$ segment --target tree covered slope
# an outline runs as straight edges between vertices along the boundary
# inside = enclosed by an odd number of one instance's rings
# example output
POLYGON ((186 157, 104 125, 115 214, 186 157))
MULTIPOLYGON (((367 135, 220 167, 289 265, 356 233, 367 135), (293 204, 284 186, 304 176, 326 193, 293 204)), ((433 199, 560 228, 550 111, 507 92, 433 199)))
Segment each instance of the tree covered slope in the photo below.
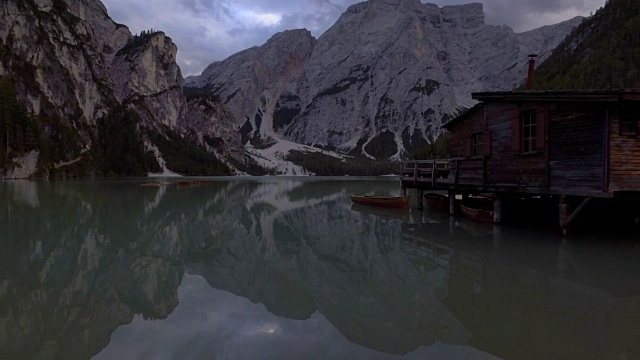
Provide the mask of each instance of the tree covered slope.
POLYGON ((566 90, 640 87, 640 3, 636 0, 608 0, 605 6, 586 19, 561 43, 547 60, 539 66, 536 72, 535 88, 542 90, 566 90))

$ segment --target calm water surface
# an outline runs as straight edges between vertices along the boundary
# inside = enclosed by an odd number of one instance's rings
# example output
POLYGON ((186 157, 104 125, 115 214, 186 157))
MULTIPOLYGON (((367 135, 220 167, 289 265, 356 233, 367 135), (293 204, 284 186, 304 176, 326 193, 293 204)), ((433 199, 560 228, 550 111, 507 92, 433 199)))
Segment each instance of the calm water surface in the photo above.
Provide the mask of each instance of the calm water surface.
POLYGON ((258 178, 254 179, 215 179, 206 186, 191 188, 139 186, 148 180, 65 182, 0 182, 0 359, 498 359, 640 359, 640 249, 637 239, 593 235, 563 239, 551 233, 525 231, 516 228, 487 226, 431 211, 389 211, 352 206, 349 194, 398 194, 398 181, 393 179, 258 178))

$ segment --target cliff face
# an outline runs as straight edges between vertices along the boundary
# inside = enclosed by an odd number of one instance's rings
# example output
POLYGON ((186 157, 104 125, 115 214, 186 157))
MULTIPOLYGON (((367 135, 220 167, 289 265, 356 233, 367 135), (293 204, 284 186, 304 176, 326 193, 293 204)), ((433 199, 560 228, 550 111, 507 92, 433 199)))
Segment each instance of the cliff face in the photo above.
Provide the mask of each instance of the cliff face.
POLYGON ((98 2, 38 0, 39 1, 5 1, 0 11, 0 37, 2 44, 2 65, 0 75, 13 75, 20 98, 30 112, 36 114, 46 111, 52 111, 69 124, 80 121, 92 124, 97 119, 104 117, 113 99, 106 85, 110 83, 107 69, 117 51, 124 46, 131 35, 127 27, 115 24, 108 16, 105 8, 98 2))
POLYGON ((261 47, 254 47, 231 56, 223 62, 217 62, 208 66, 199 77, 187 78, 187 86, 202 88, 218 95, 231 110, 239 125, 243 125, 241 131, 244 143, 250 140, 255 143, 266 140, 273 135, 273 131, 285 125, 278 122, 277 116, 279 99, 288 96, 296 99, 297 87, 296 82, 315 45, 316 41, 307 30, 292 30, 276 34, 261 47))
MULTIPOLYGON (((2 131, 2 148, 9 148, 9 154, 2 154, 5 161, 0 166, 0 175, 11 177, 47 176, 51 174, 87 176, 112 173, 127 175, 138 175, 159 170, 154 161, 164 164, 162 151, 158 151, 148 134, 173 132, 183 136, 180 131, 190 126, 191 119, 185 117, 187 101, 182 89, 184 81, 176 61, 177 46, 163 32, 150 32, 133 37, 126 26, 117 24, 110 19, 103 4, 95 0, 9 0, 3 2, 0 15, 0 78, 8 78, 25 115, 19 120, 15 109, 6 110, 10 115, 2 131), (125 122, 132 122, 133 142, 144 144, 144 148, 133 155, 135 166, 126 166, 122 173, 112 168, 102 168, 103 159, 113 155, 105 152, 111 142, 118 148, 117 138, 122 137, 118 132, 125 122), (156 160, 148 158, 144 151, 155 150, 156 160)), ((242 147, 228 148, 226 143, 221 146, 223 153, 232 153, 240 159, 244 156, 242 147)), ((233 127, 230 118, 208 117, 218 122, 220 127, 233 127)))
POLYGON ((372 0, 350 6, 331 29, 314 42, 304 30, 278 34, 261 47, 251 49, 210 65, 201 76, 187 79, 187 86, 204 88, 220 96, 233 111, 246 141, 275 137, 306 144, 326 146, 378 158, 398 158, 440 135, 442 123, 459 110, 472 106, 471 92, 490 90, 509 90, 519 85, 526 75, 527 53, 538 53, 543 59, 582 18, 576 18, 560 24, 518 34, 508 27, 486 25, 481 4, 440 7, 418 1, 372 0), (261 76, 262 65, 274 60, 286 71, 286 76, 261 76), (237 100, 238 94, 250 94, 251 103, 237 100), (267 56, 269 49, 281 49, 278 57, 267 56), (296 61, 287 62, 292 53, 297 55, 296 61))
POLYGON ((197 96, 188 97, 186 105, 184 109, 184 117, 185 121, 180 125, 181 130, 185 133, 196 139, 198 143, 202 144, 212 150, 220 153, 224 157, 231 158, 242 161, 244 157, 244 150, 239 133, 236 130, 232 123, 234 117, 230 110, 218 99, 214 97, 201 95, 197 96))
POLYGON ((113 93, 119 103, 126 104, 140 114, 144 122, 149 125, 161 124, 171 127, 175 127, 181 119, 181 112, 186 100, 181 89, 184 82, 179 68, 176 63, 177 47, 170 39, 162 33, 157 33, 137 44, 133 41, 118 51, 109 69, 109 74, 113 84, 113 93))

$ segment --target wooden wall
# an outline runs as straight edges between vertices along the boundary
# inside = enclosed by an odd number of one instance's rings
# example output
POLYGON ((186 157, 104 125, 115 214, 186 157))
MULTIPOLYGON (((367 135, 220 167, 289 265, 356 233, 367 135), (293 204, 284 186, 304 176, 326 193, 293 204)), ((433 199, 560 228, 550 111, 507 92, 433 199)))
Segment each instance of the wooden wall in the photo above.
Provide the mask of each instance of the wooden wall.
MULTIPOLYGON (((640 191, 640 135, 621 135, 619 129, 620 123, 619 121, 620 117, 617 109, 612 109, 610 116, 610 170, 609 191, 640 191)), ((640 129, 636 132, 640 134, 640 129)))
POLYGON ((484 120, 484 112, 483 108, 477 108, 464 119, 449 129, 450 134, 449 143, 449 153, 452 158, 465 158, 470 156, 471 137, 473 133, 481 132, 485 129, 484 120))
POLYGON ((465 159, 458 163, 458 183, 497 186, 539 188, 562 191, 569 190, 602 192, 607 191, 640 191, 640 124, 637 135, 619 135, 619 104, 602 102, 547 102, 543 103, 525 102, 490 102, 472 112, 464 119, 450 128, 450 141, 449 150, 452 157, 465 159), (536 152, 524 154, 519 150, 520 112, 528 109, 536 109, 538 124, 536 152), (485 142, 490 144, 483 152, 485 157, 471 157, 471 134, 485 132, 485 142), (607 110, 611 129, 605 130, 607 110), (607 167, 606 151, 609 146, 611 156, 607 167), (605 139, 608 135, 611 140, 609 145, 605 139))
POLYGON ((520 111, 528 109, 536 109, 539 126, 544 119, 544 110, 535 104, 499 103, 492 103, 487 105, 487 113, 488 125, 491 136, 491 153, 487 163, 487 183, 498 185, 516 185, 520 187, 546 187, 547 167, 544 150, 530 154, 522 154, 519 147, 520 139, 520 111))
POLYGON ((464 184, 474 183, 481 185, 486 176, 486 185, 500 185, 524 187, 546 187, 547 167, 544 151, 532 154, 521 154, 519 148, 515 148, 513 139, 514 133, 519 138, 519 129, 513 129, 519 122, 519 116, 521 109, 530 108, 535 105, 526 105, 522 107, 515 103, 489 103, 477 110, 462 121, 449 129, 451 133, 449 150, 452 157, 469 159, 459 163, 459 180, 465 179, 464 184), (471 139, 472 133, 484 132, 484 142, 490 146, 485 146, 484 154, 486 158, 486 175, 484 173, 482 158, 471 158, 471 139))
POLYGON ((549 138, 550 189, 557 189, 604 191, 605 172, 604 168, 605 110, 606 104, 570 103, 572 104, 560 104, 550 111, 549 138))

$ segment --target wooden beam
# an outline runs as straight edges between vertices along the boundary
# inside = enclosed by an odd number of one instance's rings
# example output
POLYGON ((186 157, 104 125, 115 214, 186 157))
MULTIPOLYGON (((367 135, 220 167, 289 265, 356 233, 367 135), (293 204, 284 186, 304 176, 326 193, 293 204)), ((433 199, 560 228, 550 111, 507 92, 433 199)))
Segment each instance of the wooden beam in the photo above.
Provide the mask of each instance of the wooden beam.
POLYGON ((559 203, 559 212, 560 224, 563 235, 567 235, 570 224, 591 201, 594 198, 590 197, 587 197, 582 201, 580 205, 570 212, 570 207, 568 197, 564 195, 561 195, 559 203))
POLYGON ((605 192, 609 191, 609 183, 611 148, 611 126, 608 106, 605 110, 604 121, 604 153, 603 176, 603 186, 602 190, 605 192))
POLYGON ((449 212, 451 216, 455 215, 456 210, 455 201, 456 193, 452 191, 450 191, 448 192, 449 198, 449 212))
POLYGON ((567 220, 567 225, 571 223, 584 208, 589 204, 592 199, 591 197, 586 197, 582 202, 571 214, 567 220))
POLYGON ((432 168, 431 176, 432 180, 432 186, 435 186, 436 182, 436 161, 433 161, 432 168))

